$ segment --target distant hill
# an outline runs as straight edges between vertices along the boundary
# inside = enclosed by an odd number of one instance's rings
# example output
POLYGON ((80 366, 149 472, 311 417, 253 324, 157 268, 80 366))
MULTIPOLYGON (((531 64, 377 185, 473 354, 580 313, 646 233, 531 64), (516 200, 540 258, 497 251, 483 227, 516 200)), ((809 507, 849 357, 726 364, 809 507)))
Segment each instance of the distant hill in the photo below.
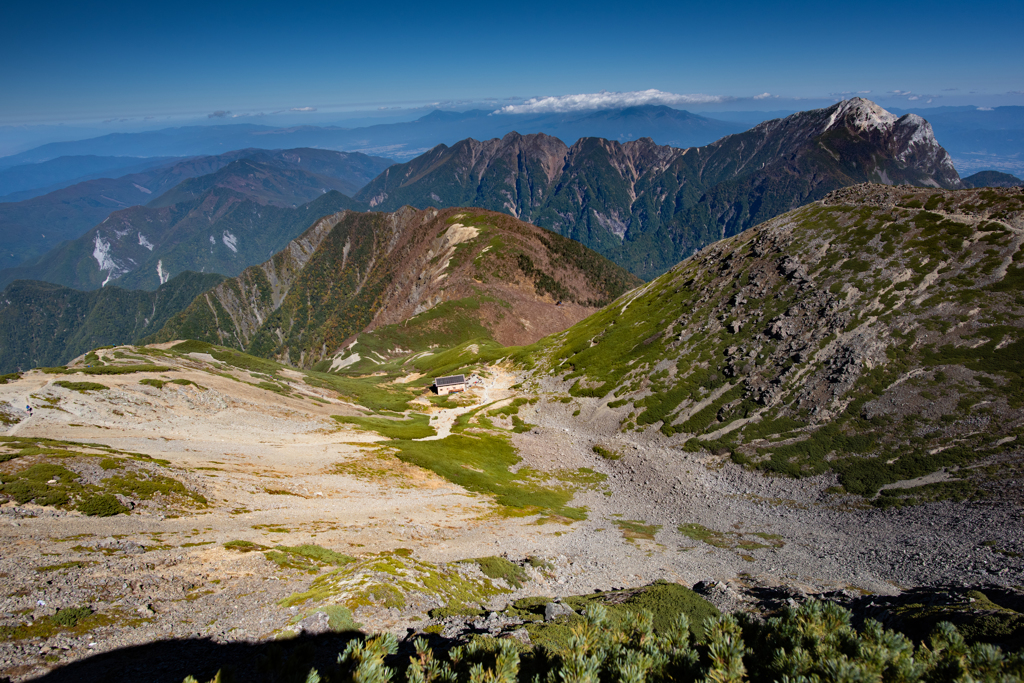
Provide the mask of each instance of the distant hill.
POLYGON ((6 287, 0 299, 0 374, 26 370, 34 367, 61 365, 98 346, 125 344, 160 329, 170 316, 185 308, 197 295, 222 281, 222 275, 186 272, 172 279, 153 292, 133 291, 110 287, 90 292, 78 291, 48 283, 32 281, 17 281, 6 287))
POLYGON ((844 492, 871 497, 883 505, 951 498, 980 498, 997 489, 1019 501, 1019 491, 1002 488, 1004 467, 1020 471, 1024 413, 1024 252, 1019 249, 1024 199, 1022 188, 946 191, 865 184, 832 192, 824 199, 701 250, 643 288, 634 291, 569 330, 543 340, 534 353, 537 375, 559 378, 570 395, 579 399, 578 420, 596 432, 647 431, 652 439, 691 451, 710 451, 763 471, 799 477, 832 472, 844 492), (928 480, 912 481, 945 468, 947 474, 928 480), (905 488, 885 488, 909 480, 905 488))
POLYGON ((0 287, 18 279, 41 280, 78 289, 90 290, 114 284, 127 288, 154 290, 176 274, 189 270, 234 276, 251 265, 269 258, 320 217, 344 209, 362 209, 366 206, 337 191, 323 192, 319 177, 300 171, 282 169, 245 159, 231 164, 181 189, 176 188, 156 202, 180 200, 172 204, 160 206, 138 206, 117 211, 80 237, 63 243, 33 263, 0 271, 0 287), (317 198, 297 207, 293 203, 312 195, 317 198), (255 196, 246 192, 255 187, 255 196))
POLYGON ((964 186, 969 188, 992 187, 1019 187, 1024 186, 1024 181, 1017 177, 1007 173, 988 170, 990 171, 982 171, 962 179, 964 186))
POLYGON ((499 140, 464 140, 451 147, 441 145, 410 162, 390 167, 354 196, 381 210, 393 210, 405 204, 417 207, 470 205, 502 211, 575 239, 644 278, 655 277, 697 249, 801 205, 822 198, 831 190, 865 181, 957 188, 962 186, 948 155, 935 139, 927 122, 913 114, 898 118, 869 101, 857 98, 828 107, 762 123, 743 133, 731 135, 703 147, 683 149, 657 145, 650 138, 625 143, 585 137, 569 147, 551 136, 510 134, 499 140))
MULTIPOLYGON (((30 263, 66 240, 74 240, 117 210, 150 204, 183 181, 213 173, 233 162, 248 159, 279 169, 280 173, 302 172, 313 175, 306 184, 312 188, 289 198, 269 197, 263 202, 260 187, 238 181, 238 188, 259 203, 303 204, 321 192, 334 189, 350 195, 392 163, 390 160, 361 154, 305 149, 267 151, 244 149, 211 157, 199 157, 114 179, 108 178, 92 180, 20 202, 0 203, 0 269, 30 263)), ((192 186, 182 192, 198 194, 192 186)), ((175 199, 162 201, 163 207, 175 199)))
POLYGON ((464 112, 434 111, 414 121, 378 124, 351 128, 335 126, 301 126, 278 128, 249 124, 185 127, 126 134, 113 134, 85 140, 47 144, 31 150, 0 159, 0 169, 13 165, 39 162, 67 155, 187 156, 218 154, 223 150, 250 148, 273 149, 307 147, 361 152, 407 160, 441 143, 452 144, 467 137, 487 138, 503 136, 512 131, 553 134, 570 143, 581 137, 597 136, 622 141, 649 137, 662 144, 677 146, 695 146, 709 143, 721 137, 747 129, 745 124, 716 120, 664 106, 646 105, 626 108, 559 113, 504 114, 488 110, 472 110, 464 112))
POLYGON ((353 365, 361 361, 360 350, 375 363, 413 349, 427 353, 473 340, 479 343, 526 344, 576 323, 640 282, 624 270, 574 242, 502 214, 475 209, 415 210, 406 208, 394 213, 342 212, 321 220, 267 262, 250 268, 199 297, 148 341, 192 339, 244 350, 255 355, 280 359, 301 367, 353 365), (349 341, 362 342, 363 347, 344 348, 349 341))
POLYGON ((93 179, 118 177, 180 162, 183 159, 172 157, 103 157, 89 155, 85 156, 66 156, 40 163, 22 165, 0 170, 0 202, 12 202, 24 200, 93 179))

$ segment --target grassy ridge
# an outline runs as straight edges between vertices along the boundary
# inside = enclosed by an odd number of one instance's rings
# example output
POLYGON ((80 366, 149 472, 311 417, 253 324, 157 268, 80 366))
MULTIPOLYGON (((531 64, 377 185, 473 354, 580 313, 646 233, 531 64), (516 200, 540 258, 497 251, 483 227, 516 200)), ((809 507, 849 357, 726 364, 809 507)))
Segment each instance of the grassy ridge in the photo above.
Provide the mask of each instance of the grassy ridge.
MULTIPOLYGON (((794 477, 835 471, 848 492, 871 497, 887 485, 1011 450, 1023 432, 1013 427, 1024 404, 1024 303, 1016 283, 1024 281, 1024 254, 1014 246, 1013 232, 999 221, 1022 213, 1024 202, 1014 191, 985 190, 961 192, 877 189, 863 185, 704 250, 656 280, 528 352, 541 369, 571 382, 570 396, 597 400, 618 411, 622 431, 658 429, 687 448, 730 452, 738 463, 794 477), (886 194, 886 201, 859 202, 872 192, 886 194), (989 424, 988 432, 969 429, 971 421, 989 424), (963 219, 964 211, 980 218, 963 219)), ((907 502, 914 494, 893 494, 907 502)))

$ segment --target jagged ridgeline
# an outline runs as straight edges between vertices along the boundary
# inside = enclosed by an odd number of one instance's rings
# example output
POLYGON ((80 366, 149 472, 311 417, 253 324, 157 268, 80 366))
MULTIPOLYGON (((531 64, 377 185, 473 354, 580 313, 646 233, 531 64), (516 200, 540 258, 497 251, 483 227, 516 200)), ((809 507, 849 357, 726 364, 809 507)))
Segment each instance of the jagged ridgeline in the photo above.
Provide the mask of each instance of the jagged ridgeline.
POLYGON ((336 356, 344 356, 346 366, 360 362, 360 350, 370 363, 440 347, 450 348, 471 340, 507 345, 524 345, 574 324, 640 283, 639 279, 577 243, 506 215, 478 209, 416 210, 407 207, 394 213, 341 212, 322 219, 268 262, 250 268, 199 297, 149 341, 193 339, 236 348, 255 355, 282 360, 302 367, 337 368, 336 356), (359 340, 364 346, 346 355, 343 344, 359 340))
POLYGON ((550 136, 509 134, 500 140, 464 140, 450 147, 442 145, 407 163, 393 165, 358 192, 355 198, 381 210, 394 210, 406 204, 418 207, 471 205, 505 212, 576 240, 647 280, 661 274, 697 249, 823 197, 832 190, 866 181, 958 189, 963 187, 949 157, 925 120, 911 113, 899 118, 866 99, 855 98, 824 109, 807 111, 764 123, 704 146, 685 149, 656 145, 649 137, 623 143, 597 138, 582 138, 570 147, 550 136))
POLYGON ((998 490, 998 467, 1020 467, 1020 446, 1024 430, 1024 194, 1020 188, 941 191, 865 184, 833 192, 822 201, 784 215, 707 248, 578 325, 541 343, 539 370, 563 377, 575 397, 592 397, 579 417, 596 427, 610 419, 622 430, 655 430, 687 449, 730 453, 735 461, 776 473, 802 477, 834 470, 847 492, 869 495, 892 483, 975 462, 971 477, 884 491, 883 503, 981 495, 998 490))

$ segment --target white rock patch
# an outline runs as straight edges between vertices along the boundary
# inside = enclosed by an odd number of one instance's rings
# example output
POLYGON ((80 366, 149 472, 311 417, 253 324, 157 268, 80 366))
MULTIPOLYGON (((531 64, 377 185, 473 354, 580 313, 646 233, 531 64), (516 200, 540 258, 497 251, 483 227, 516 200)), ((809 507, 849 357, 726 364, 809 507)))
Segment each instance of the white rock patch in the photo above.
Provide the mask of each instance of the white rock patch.
POLYGON ((158 260, 157 271, 158 278, 161 285, 165 283, 169 280, 170 276, 169 272, 163 270, 162 265, 162 260, 158 260))
POLYGON ((361 356, 357 353, 354 353, 344 358, 335 358, 331 366, 331 371, 339 370, 354 364, 361 360, 361 356))
POLYGON ((129 270, 117 263, 111 252, 111 243, 103 240, 101 235, 97 233, 94 239, 94 250, 92 255, 97 260, 99 271, 107 271, 107 276, 101 286, 105 286, 110 281, 118 277, 129 270))
POLYGON ((148 249, 149 251, 153 251, 154 245, 140 232, 138 235, 138 241, 139 245, 144 247, 148 249))
POLYGON ((228 231, 224 231, 222 239, 223 243, 234 253, 237 253, 237 237, 228 231))

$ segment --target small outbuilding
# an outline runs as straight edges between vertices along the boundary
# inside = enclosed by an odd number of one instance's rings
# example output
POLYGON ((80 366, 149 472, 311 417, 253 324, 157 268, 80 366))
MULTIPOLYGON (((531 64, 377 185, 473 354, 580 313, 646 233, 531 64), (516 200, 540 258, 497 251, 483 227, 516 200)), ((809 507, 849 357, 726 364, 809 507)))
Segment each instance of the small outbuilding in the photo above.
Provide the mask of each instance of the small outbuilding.
POLYGON ((438 395, 446 395, 455 392, 465 391, 467 383, 465 376, 461 375, 455 375, 435 378, 434 383, 434 387, 438 395))

